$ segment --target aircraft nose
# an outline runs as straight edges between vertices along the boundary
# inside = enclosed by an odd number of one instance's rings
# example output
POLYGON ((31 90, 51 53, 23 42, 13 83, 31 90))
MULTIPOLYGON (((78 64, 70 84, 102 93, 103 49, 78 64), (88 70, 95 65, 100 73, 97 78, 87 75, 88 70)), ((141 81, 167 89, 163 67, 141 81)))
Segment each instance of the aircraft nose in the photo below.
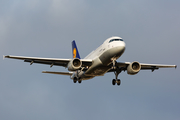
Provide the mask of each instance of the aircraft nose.
POLYGON ((126 47, 125 42, 122 41, 119 45, 119 47, 120 51, 124 51, 125 49, 125 45, 126 47))
POLYGON ((117 57, 119 57, 124 53, 125 49, 125 43, 123 41, 115 44, 118 46, 116 46, 114 50, 116 50, 112 53, 117 57))

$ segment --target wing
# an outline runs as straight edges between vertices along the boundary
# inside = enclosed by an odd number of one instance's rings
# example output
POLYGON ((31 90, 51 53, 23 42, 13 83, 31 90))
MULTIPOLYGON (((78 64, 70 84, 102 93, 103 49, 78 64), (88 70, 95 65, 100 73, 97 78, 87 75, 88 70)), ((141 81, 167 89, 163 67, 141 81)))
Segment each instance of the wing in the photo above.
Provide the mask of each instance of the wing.
MULTIPOLYGON (((33 63, 45 64, 50 65, 50 67, 54 66, 52 65, 59 66, 67 67, 68 63, 73 59, 66 59, 52 58, 48 58, 32 57, 18 56, 14 56, 8 55, 9 56, 4 56, 4 58, 8 58, 15 59, 24 60, 24 62, 29 62, 31 66, 33 63)), ((82 66, 90 66, 92 64, 92 60, 86 59, 81 59, 82 63, 82 66)))
MULTIPOLYGON (((141 70, 152 70, 153 71, 160 68, 175 68, 178 66, 176 65, 170 65, 156 64, 152 64, 140 63, 141 67, 141 70)), ((132 64, 130 63, 132 62, 117 62, 116 65, 122 70, 127 70, 128 65, 132 64)), ((109 72, 115 71, 111 69, 109 72)))
POLYGON ((74 73, 72 72, 59 72, 47 71, 42 71, 42 73, 57 74, 64 75, 68 75, 70 76, 74 73))
POLYGON ((170 65, 156 64, 152 64, 140 63, 141 67, 141 69, 152 69, 150 70, 154 69, 165 68, 176 68, 178 66, 174 65, 170 65))

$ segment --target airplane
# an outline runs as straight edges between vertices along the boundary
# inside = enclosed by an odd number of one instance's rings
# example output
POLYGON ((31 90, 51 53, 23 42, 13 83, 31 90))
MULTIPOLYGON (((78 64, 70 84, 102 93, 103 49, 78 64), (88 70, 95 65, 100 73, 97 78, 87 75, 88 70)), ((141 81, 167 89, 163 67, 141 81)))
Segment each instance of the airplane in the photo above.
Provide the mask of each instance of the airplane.
POLYGON ((120 79, 118 79, 118 75, 123 71, 127 71, 127 74, 131 75, 135 75, 136 74, 141 70, 151 70, 152 72, 160 68, 175 68, 178 66, 174 65, 150 64, 140 63, 136 61, 132 62, 117 62, 117 59, 123 54, 125 50, 125 46, 126 46, 124 41, 121 37, 115 36, 111 37, 104 41, 104 43, 97 48, 97 49, 93 51, 83 59, 81 59, 80 55, 77 48, 75 40, 73 41, 72 42, 72 48, 73 58, 71 59, 50 58, 31 57, 19 56, 11 56, 13 55, 2 56, 5 58, 10 58, 15 59, 24 60, 24 62, 29 62, 31 66, 34 62, 35 63, 50 65, 50 67, 55 66, 61 66, 67 68, 69 72, 62 72, 46 71, 42 71, 42 73, 58 74, 63 75, 68 75, 73 81, 75 84, 78 80, 78 84, 82 82, 82 80, 86 80, 91 79, 97 76, 103 76, 105 73, 110 72, 114 72, 116 78, 112 80, 112 85, 113 85, 117 84, 118 86, 122 83, 120 79))

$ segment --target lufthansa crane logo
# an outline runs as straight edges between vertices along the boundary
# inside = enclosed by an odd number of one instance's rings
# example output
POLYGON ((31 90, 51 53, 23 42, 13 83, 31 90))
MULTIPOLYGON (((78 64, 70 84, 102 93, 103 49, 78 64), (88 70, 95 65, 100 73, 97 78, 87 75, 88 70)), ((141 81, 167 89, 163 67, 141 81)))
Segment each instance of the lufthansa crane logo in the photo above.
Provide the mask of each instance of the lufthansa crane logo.
POLYGON ((76 54, 77 54, 76 48, 74 48, 73 51, 73 58, 76 58, 76 54))

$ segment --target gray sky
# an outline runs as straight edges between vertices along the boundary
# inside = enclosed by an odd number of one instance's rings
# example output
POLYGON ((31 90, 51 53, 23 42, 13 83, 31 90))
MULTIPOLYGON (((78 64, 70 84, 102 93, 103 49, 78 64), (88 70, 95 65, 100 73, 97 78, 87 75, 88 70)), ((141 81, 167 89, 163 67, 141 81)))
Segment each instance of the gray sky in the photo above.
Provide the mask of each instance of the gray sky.
MULTIPOLYGON (((0 1, 0 56, 7 55, 16 55, 40 57, 72 58, 71 41, 75 39, 81 56, 84 57, 90 52, 100 45, 108 38, 115 35, 123 38, 126 43, 126 51, 117 61, 128 61, 130 62, 137 61, 145 63, 151 63, 174 64, 179 65, 180 61, 179 48, 180 43, 179 39, 180 25, 180 1, 178 0, 122 0, 107 1, 81 0, 76 0, 72 1, 68 0, 10 0, 6 1, 0 1)), ((45 65, 34 64, 31 66, 23 61, 7 59, 0 59, 0 119, 5 120, 31 120, 42 119, 47 120, 52 119, 83 120, 102 119, 106 120, 113 119, 118 119, 127 120, 131 119, 140 120, 157 120, 161 119, 166 120, 180 120, 180 79, 180 72, 179 68, 175 69, 161 69, 152 73, 151 71, 140 71, 136 76, 129 76, 126 72, 122 72, 118 77, 123 81, 120 87, 111 84, 113 78, 115 77, 113 73, 108 73, 102 77, 97 77, 91 80, 83 81, 82 84, 75 84, 66 76, 43 74, 40 72, 44 70, 59 71, 68 71, 61 67, 52 67, 45 65)))

